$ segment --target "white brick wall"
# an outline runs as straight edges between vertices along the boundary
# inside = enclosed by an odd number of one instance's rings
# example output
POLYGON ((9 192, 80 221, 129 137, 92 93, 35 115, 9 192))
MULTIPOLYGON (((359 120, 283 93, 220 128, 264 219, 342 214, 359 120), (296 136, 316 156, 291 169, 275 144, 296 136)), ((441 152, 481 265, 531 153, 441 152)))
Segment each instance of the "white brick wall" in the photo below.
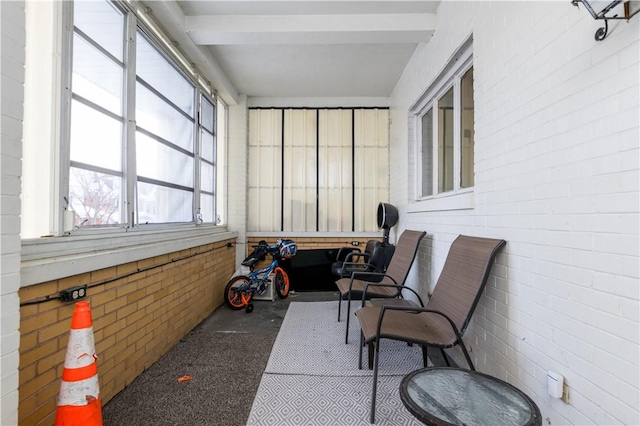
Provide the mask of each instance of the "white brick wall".
POLYGON ((428 44, 420 45, 391 97, 391 202, 401 208, 400 228, 424 229, 429 233, 418 257, 416 272, 410 276, 411 284, 424 293, 434 285, 451 241, 460 233, 503 238, 508 242, 495 267, 465 340, 470 344, 477 368, 518 386, 535 400, 541 409, 544 424, 640 424, 639 369, 639 272, 640 268, 639 207, 639 48, 640 18, 612 23, 607 39, 597 43, 592 36, 599 26, 582 7, 578 9, 564 2, 441 2, 436 33, 428 44), (474 209, 415 212, 415 162, 408 112, 458 47, 473 34, 476 140, 474 209), (570 389, 570 405, 548 397, 545 376, 549 369, 563 374, 570 389))
POLYGON ((23 102, 24 67, 25 57, 24 2, 19 1, 0 2, 0 28, 1 36, 0 59, 0 229, 1 236, 0 248, 0 425, 17 425, 18 394, 19 336, 19 305, 18 290, 20 286, 20 209, 23 102))

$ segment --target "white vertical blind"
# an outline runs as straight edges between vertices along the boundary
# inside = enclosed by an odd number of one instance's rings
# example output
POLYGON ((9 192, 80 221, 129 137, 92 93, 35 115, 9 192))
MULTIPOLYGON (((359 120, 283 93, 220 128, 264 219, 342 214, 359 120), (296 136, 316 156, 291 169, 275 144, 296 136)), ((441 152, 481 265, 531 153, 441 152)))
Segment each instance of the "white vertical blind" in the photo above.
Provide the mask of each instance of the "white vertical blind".
POLYGON ((349 109, 345 110, 340 109, 336 110, 319 110, 319 117, 319 191, 319 224, 318 231, 336 231, 351 232, 352 224, 352 180, 352 133, 353 128, 352 123, 353 110, 349 109))
POLYGON ((248 180, 249 184, 248 193, 248 229, 264 231, 280 231, 282 214, 281 209, 282 183, 281 175, 282 165, 282 119, 283 111, 279 109, 271 109, 267 110, 249 110, 249 155, 248 180))
POLYGON ((377 210, 378 202, 387 202, 389 191, 389 165, 388 156, 389 114, 387 109, 377 109, 369 110, 354 110, 354 135, 355 153, 354 158, 355 182, 354 231, 361 232, 377 229, 377 210))
POLYGON ((317 148, 317 110, 296 110, 290 109, 285 111, 284 124, 284 172, 283 189, 284 201, 283 222, 284 230, 291 231, 316 231, 317 148))
POLYGON ((379 202, 387 202, 389 195, 388 127, 389 115, 387 109, 251 109, 249 115, 249 171, 248 230, 271 232, 286 231, 309 232, 360 232, 377 231, 377 207, 379 202))

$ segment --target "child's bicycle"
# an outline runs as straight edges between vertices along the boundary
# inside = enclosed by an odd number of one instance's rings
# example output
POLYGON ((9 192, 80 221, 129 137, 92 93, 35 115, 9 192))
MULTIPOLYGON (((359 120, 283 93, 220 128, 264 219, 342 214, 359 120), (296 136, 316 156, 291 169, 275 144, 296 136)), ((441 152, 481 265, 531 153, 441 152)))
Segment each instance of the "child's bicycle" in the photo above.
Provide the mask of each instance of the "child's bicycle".
POLYGON ((236 310, 245 309, 247 313, 254 311, 251 301, 255 293, 259 295, 264 294, 267 289, 269 277, 272 273, 272 282, 279 297, 283 299, 288 296, 290 287, 288 274, 279 264, 278 260, 289 259, 297 254, 297 245, 291 240, 278 240, 275 245, 268 245, 265 241, 261 241, 257 246, 253 246, 255 250, 242 262, 242 266, 248 266, 251 272, 247 275, 240 275, 232 277, 225 287, 224 302, 231 309, 236 310), (254 269, 256 262, 265 259, 267 253, 273 256, 273 262, 268 266, 258 270, 254 269))

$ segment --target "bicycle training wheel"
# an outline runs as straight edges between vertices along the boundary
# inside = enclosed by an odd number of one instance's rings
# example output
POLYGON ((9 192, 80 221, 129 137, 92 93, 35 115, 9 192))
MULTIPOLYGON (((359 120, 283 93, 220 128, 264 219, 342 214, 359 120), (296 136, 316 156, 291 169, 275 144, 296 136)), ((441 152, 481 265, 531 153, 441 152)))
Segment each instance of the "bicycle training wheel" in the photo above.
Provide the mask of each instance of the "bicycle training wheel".
POLYGON ((233 310, 239 310, 244 308, 248 305, 252 298, 253 292, 249 290, 250 282, 250 278, 246 276, 235 276, 226 284, 224 295, 224 301, 226 306, 233 310))
POLYGON ((282 268, 278 267, 275 270, 275 277, 274 282, 276 291, 280 299, 284 299, 288 296, 290 287, 289 282, 288 274, 282 268))

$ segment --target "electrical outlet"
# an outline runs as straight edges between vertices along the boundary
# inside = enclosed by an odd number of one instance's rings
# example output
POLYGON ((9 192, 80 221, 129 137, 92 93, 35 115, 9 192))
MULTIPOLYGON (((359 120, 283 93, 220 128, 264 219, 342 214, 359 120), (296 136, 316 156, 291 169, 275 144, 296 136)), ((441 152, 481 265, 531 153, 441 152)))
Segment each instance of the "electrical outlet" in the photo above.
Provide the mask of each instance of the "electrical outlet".
POLYGON ((61 291, 59 295, 61 300, 65 302, 74 301, 85 298, 87 294, 87 285, 82 286, 72 287, 61 291))
POLYGON ((561 399, 565 404, 569 404, 569 388, 565 381, 565 383, 563 385, 563 390, 561 399))
POLYGON ((354 246, 359 246, 360 244, 360 242, 355 240, 351 242, 351 245, 354 246))

